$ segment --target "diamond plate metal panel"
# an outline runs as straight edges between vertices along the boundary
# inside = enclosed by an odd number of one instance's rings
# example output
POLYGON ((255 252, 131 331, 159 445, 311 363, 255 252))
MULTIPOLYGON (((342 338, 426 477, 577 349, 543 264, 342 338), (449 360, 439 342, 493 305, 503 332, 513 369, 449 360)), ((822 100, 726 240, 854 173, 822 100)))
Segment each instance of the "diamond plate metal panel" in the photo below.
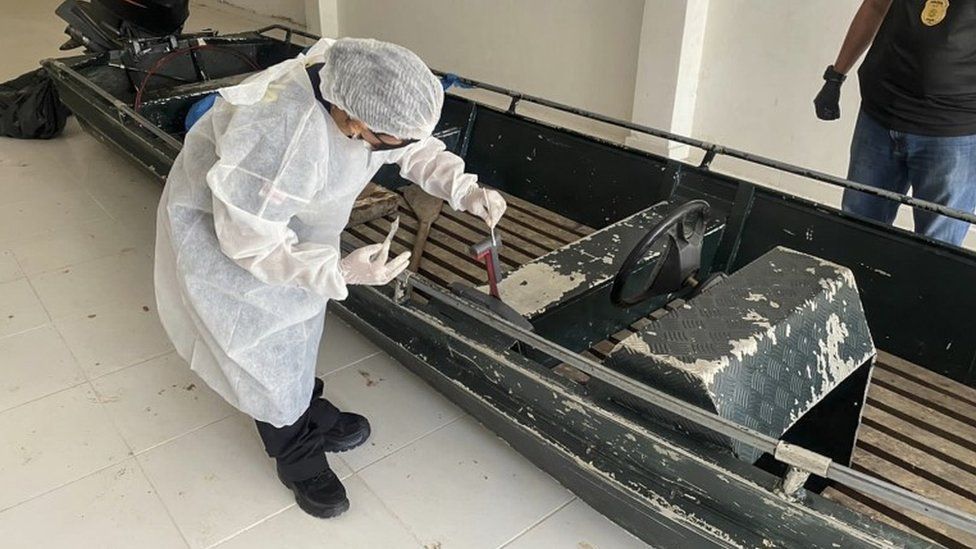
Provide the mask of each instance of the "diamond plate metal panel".
MULTIPOLYGON (((621 342, 608 357, 606 364, 641 381, 777 438, 855 370, 876 354, 852 273, 844 267, 784 248, 776 248, 674 311, 621 342)), ((748 447, 733 445, 735 453, 749 462, 760 456, 748 447)))

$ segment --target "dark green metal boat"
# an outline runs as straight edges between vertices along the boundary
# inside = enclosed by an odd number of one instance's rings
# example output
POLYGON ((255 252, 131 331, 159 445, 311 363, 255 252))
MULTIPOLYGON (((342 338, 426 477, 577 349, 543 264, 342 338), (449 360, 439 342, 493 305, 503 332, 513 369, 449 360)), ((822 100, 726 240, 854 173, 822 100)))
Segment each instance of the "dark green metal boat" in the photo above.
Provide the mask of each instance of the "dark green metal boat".
MULTIPOLYGON (((505 275, 500 288, 507 307, 483 294, 484 270, 466 251, 486 235, 477 220, 449 210, 435 224, 419 271, 386 288, 356 287, 339 307, 342 316, 595 508, 652 545, 758 547, 964 546, 976 543, 975 495, 967 488, 976 476, 976 414, 976 384, 975 254, 709 169, 713 158, 722 154, 841 187, 862 188, 849 182, 723 147, 608 118, 487 84, 454 79, 508 99, 508 109, 498 109, 452 94, 446 100, 438 133, 482 181, 508 195, 511 210, 500 228, 505 275), (699 148, 705 159, 697 165, 658 156, 532 119, 519 109, 524 102, 699 148)), ((120 50, 44 62, 64 101, 88 131, 163 180, 180 149, 185 113, 201 97, 301 51, 293 39, 315 38, 279 26, 248 33, 130 40, 120 50)), ((390 217, 349 228, 343 242, 352 247, 384 237, 390 217)), ((418 222, 404 202, 395 248, 410 249, 418 222)), ((876 195, 973 222, 976 217, 910 198, 871 190, 876 195)), ((407 184, 392 171, 382 171, 376 181, 394 192, 407 184)))

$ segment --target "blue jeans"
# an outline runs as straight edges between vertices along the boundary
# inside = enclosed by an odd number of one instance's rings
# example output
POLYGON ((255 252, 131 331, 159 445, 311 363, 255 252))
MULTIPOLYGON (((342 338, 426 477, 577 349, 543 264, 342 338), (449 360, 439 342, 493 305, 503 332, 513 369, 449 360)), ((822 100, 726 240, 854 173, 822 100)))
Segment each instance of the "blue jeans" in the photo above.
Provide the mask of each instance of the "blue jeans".
MULTIPOLYGON (((906 195, 910 187, 914 197, 971 213, 976 207, 976 135, 953 137, 934 137, 908 134, 887 129, 862 111, 858 117, 852 141, 848 180, 906 195)), ((959 246, 967 233, 970 224, 931 212, 914 209, 915 232, 959 246)), ((852 190, 845 190, 842 204, 844 211, 889 224, 894 221, 900 203, 852 190)))

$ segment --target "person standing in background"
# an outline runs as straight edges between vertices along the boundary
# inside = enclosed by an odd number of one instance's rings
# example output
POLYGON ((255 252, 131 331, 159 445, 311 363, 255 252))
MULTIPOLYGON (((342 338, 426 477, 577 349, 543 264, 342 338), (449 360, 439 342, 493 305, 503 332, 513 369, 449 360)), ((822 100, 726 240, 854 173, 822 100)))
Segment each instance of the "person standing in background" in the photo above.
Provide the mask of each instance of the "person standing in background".
MULTIPOLYGON (((817 116, 823 120, 838 120, 841 86, 856 61, 867 51, 858 73, 861 95, 861 105, 852 139, 848 180, 906 195, 910 188, 914 197, 972 213, 976 207, 976 0, 864 0, 853 20, 834 64, 826 68, 824 85, 814 101, 817 116)), ((914 210, 915 232, 959 246, 967 234, 969 223, 918 209, 914 210)), ((845 191, 842 204, 844 211, 889 224, 893 223, 900 203, 849 189, 845 191)))

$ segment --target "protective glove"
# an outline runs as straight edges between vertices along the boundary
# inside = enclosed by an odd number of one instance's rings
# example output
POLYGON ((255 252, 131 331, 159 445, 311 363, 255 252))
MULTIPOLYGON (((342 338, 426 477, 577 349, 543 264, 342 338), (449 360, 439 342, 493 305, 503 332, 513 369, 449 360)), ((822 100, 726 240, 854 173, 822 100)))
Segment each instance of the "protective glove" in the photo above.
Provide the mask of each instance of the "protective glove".
POLYGON ((368 245, 351 252, 340 261, 340 271, 346 283, 352 285, 370 285, 375 286, 386 285, 398 276, 409 264, 411 252, 404 252, 388 262, 388 257, 392 238, 396 234, 399 224, 398 217, 392 225, 388 234, 383 243, 368 245))
POLYGON ((483 219, 490 228, 494 228, 502 217, 507 209, 507 204, 505 200, 499 192, 481 187, 474 189, 469 193, 460 201, 463 211, 470 213, 483 219))
POLYGON ((828 66, 823 76, 825 82, 822 88, 815 98, 814 103, 817 117, 823 120, 837 120, 840 116, 840 109, 839 105, 841 86, 845 80, 846 76, 834 70, 833 66, 828 66))

